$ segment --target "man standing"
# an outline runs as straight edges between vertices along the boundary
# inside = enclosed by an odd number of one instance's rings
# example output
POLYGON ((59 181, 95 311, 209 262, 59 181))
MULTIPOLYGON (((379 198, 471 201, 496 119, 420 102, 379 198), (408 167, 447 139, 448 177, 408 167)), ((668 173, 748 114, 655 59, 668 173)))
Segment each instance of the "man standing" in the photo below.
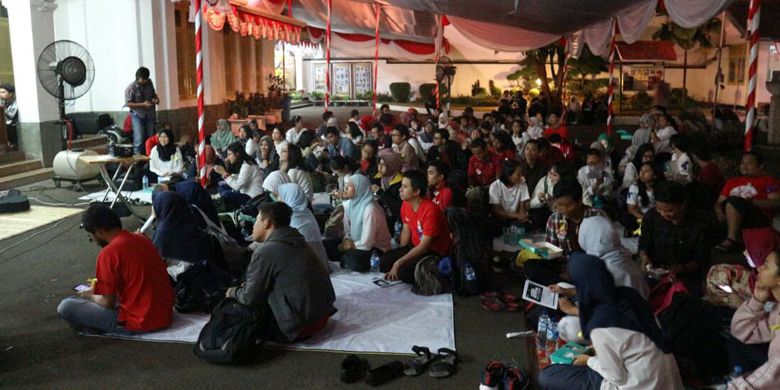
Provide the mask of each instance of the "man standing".
POLYGON ((143 154, 143 149, 146 138, 154 134, 154 128, 156 120, 156 105, 160 102, 150 77, 150 72, 148 68, 144 67, 140 67, 136 72, 134 81, 125 89, 125 99, 126 105, 130 110, 130 114, 132 119, 133 133, 133 145, 135 154, 143 154))
POLYGON ((239 287, 233 287, 227 290, 226 296, 233 298, 242 304, 259 308, 262 316, 260 333, 265 340, 286 343, 304 339, 313 335, 325 327, 329 318, 337 311, 334 306, 335 296, 328 271, 307 244, 305 239, 295 228, 289 227, 293 209, 281 202, 261 204, 252 235, 253 240, 262 243, 255 249, 246 273, 246 282, 239 287))
POLYGON ((103 248, 98 255, 96 269, 96 280, 91 288, 74 296, 63 299, 57 309, 59 315, 78 330, 84 329, 101 332, 116 333, 135 333, 148 332, 166 328, 171 324, 174 299, 174 295, 165 265, 153 243, 145 236, 124 231, 120 219, 108 206, 94 205, 85 211, 82 217, 83 229, 87 231, 91 240, 103 248))
POLYGON ((446 256, 450 247, 451 241, 450 233, 446 218, 440 208, 426 197, 428 185, 425 174, 418 170, 412 170, 404 173, 399 193, 403 203, 401 209, 401 218, 403 225, 398 248, 391 250, 384 255, 380 262, 380 270, 386 273, 385 278, 389 280, 399 280, 411 284, 415 283, 414 273, 416 264, 427 255, 432 254, 440 256, 446 256))

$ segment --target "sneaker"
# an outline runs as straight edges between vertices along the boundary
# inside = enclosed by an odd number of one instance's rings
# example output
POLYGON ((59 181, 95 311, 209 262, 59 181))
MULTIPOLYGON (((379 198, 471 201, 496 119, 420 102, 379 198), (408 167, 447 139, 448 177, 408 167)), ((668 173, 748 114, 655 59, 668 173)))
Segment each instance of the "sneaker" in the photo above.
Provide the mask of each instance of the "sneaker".
POLYGON ((492 361, 487 364, 485 369, 482 373, 481 384, 480 382, 479 390, 497 390, 501 384, 505 371, 505 366, 500 362, 496 361, 492 361))

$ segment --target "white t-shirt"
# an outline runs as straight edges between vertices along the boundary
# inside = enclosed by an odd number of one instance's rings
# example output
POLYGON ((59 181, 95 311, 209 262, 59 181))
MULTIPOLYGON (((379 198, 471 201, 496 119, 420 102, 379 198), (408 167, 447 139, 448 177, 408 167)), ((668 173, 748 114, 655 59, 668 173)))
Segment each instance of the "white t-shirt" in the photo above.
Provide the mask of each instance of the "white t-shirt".
POLYGON ((683 153, 679 156, 673 153, 669 167, 670 168, 666 175, 668 180, 676 181, 682 184, 689 184, 692 180, 692 163, 687 153, 683 153))
POLYGON ((512 213, 517 212, 520 202, 531 200, 530 197, 527 185, 523 183, 511 187, 507 187, 501 180, 496 180, 489 186, 489 203, 492 205, 500 205, 504 211, 512 213))
POLYGON ((662 129, 657 130, 656 134, 660 141, 654 145, 656 153, 671 153, 670 138, 678 132, 672 126, 668 126, 662 129))
POLYGON ((287 130, 285 137, 285 141, 289 143, 297 145, 299 141, 300 137, 307 129, 304 128, 303 127, 299 133, 294 127, 287 130))
POLYGON ((632 184, 629 188, 626 203, 628 205, 635 205, 639 207, 640 211, 644 214, 649 210, 654 207, 655 203, 654 195, 652 190, 647 189, 647 200, 648 198, 647 206, 642 206, 642 203, 639 197, 639 190, 637 184, 632 184))

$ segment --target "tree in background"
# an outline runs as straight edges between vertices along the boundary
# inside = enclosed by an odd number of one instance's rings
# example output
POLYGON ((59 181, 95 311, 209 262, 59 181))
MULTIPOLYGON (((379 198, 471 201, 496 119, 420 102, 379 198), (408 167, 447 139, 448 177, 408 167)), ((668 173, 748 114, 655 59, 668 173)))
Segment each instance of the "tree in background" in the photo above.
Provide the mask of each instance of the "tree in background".
POLYGON ((544 47, 524 52, 526 57, 520 61, 520 65, 525 69, 529 71, 535 71, 536 77, 542 81, 540 88, 540 93, 543 99, 545 99, 551 112, 561 111, 563 107, 562 98, 562 88, 565 73, 563 70, 565 55, 565 46, 560 42, 556 42, 544 47), (551 73, 548 76, 548 65, 551 73), (547 82, 550 78, 552 82, 547 82))

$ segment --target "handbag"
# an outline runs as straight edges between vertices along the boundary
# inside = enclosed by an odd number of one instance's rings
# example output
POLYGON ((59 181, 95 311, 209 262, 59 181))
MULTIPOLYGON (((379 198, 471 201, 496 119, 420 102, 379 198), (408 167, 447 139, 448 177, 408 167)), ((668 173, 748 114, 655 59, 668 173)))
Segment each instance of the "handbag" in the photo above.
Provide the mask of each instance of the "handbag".
POLYGON ((669 307, 672 303, 675 294, 680 293, 689 294, 688 290, 683 283, 675 278, 673 274, 668 274, 662 279, 651 289, 648 301, 655 315, 657 316, 669 307))

